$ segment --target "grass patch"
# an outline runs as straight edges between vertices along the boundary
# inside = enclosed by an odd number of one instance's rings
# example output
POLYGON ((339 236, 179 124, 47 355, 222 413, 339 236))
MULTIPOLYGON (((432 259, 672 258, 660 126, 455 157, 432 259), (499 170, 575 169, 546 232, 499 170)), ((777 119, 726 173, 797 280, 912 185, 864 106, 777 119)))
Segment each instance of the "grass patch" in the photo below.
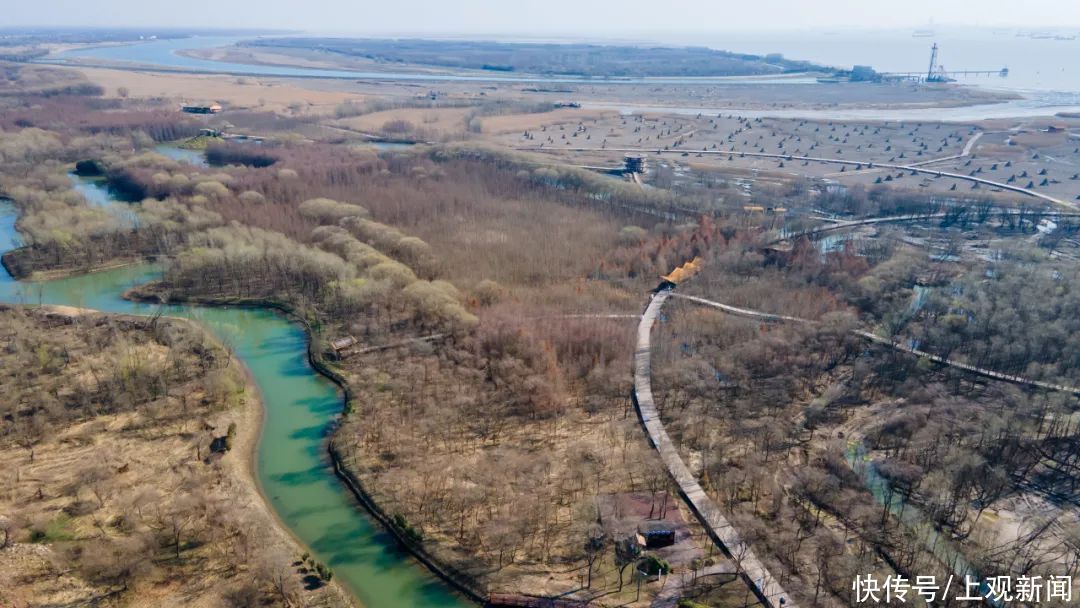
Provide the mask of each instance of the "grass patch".
POLYGON ((209 145, 209 144, 220 140, 216 138, 204 135, 199 135, 186 140, 178 145, 179 148, 189 150, 200 150, 205 151, 209 145))
POLYGON ((65 514, 61 514, 48 522, 42 527, 31 528, 30 537, 31 542, 40 543, 48 543, 70 541, 75 539, 75 536, 71 529, 71 518, 65 514))

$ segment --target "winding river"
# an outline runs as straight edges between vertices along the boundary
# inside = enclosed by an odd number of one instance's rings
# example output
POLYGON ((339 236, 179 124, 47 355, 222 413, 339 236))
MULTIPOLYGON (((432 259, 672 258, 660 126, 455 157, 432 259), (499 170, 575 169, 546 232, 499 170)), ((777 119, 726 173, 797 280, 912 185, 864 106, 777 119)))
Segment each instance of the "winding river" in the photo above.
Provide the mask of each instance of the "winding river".
MULTIPOLYGON (((975 565, 968 561, 959 546, 936 529, 930 518, 916 506, 906 502, 902 495, 891 487, 890 483, 877 469, 862 441, 850 441, 845 452, 845 457, 849 465, 862 479, 864 484, 878 502, 890 512, 922 542, 925 548, 947 567, 955 575, 957 585, 962 585, 968 580, 980 580, 979 593, 986 598, 986 604, 992 608, 1001 608, 1004 603, 990 595, 991 588, 980 575, 975 565)), ((922 292, 916 292, 916 298, 921 304, 922 292)), ((961 586, 960 589, 966 592, 966 588, 961 586)))
MULTIPOLYGON (((366 608, 459 607, 473 606, 398 548, 394 539, 360 508, 331 470, 324 442, 331 424, 341 410, 343 400, 335 385, 314 371, 306 357, 307 338, 303 329, 278 313, 263 309, 180 305, 164 307, 164 314, 189 318, 200 323, 233 349, 250 371, 260 391, 266 415, 257 454, 257 483, 282 523, 321 561, 330 565, 337 576, 366 608)), ((8 303, 70 305, 113 313, 152 314, 160 307, 124 300, 119 295, 128 288, 155 278, 159 270, 145 264, 37 283, 19 282, 0 270, 0 301, 8 303)), ((16 209, 8 202, 0 200, 0 252, 17 246, 16 209)))

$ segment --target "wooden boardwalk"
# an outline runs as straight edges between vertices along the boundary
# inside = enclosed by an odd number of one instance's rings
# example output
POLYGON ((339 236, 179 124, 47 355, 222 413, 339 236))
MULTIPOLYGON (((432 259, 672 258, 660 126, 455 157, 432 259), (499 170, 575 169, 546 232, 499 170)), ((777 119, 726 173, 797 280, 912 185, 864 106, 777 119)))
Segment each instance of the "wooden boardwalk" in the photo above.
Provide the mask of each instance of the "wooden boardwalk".
MULTIPOLYGON (((902 171, 908 171, 938 177, 944 177, 967 181, 1029 196, 1071 209, 1077 209, 1077 205, 1034 190, 970 175, 921 167, 919 163, 913 164, 888 163, 775 153, 751 152, 740 150, 714 150, 668 149, 609 147, 567 147, 559 150, 570 152, 610 152, 648 154, 652 153, 659 154, 663 153, 764 158, 789 161, 793 160, 850 166, 869 169, 881 168, 902 171)), ((539 147, 528 146, 517 148, 522 150, 545 151, 552 150, 539 147)))
MULTIPOLYGON (((741 576, 763 602, 772 608, 798 608, 793 600, 740 536, 712 499, 708 497, 681 457, 666 431, 655 405, 651 388, 651 330, 665 302, 672 296, 720 309, 730 314, 771 322, 814 323, 810 320, 741 308, 693 296, 676 294, 668 290, 661 290, 652 297, 639 323, 634 364, 634 405, 649 439, 677 484, 682 497, 716 543, 735 562, 741 576)), ((1051 390, 1080 394, 1080 388, 1049 383, 1003 373, 951 360, 907 346, 864 330, 853 330, 854 334, 870 341, 972 373, 999 380, 1051 390)), ((677 586, 663 594, 654 605, 668 607, 679 599, 677 586)))
MULTIPOLYGON (((771 245, 804 237, 812 238, 830 232, 850 229, 862 226, 890 223, 921 222, 937 219, 944 219, 950 216, 951 212, 937 212, 935 213, 921 213, 860 219, 856 220, 828 220, 835 222, 828 225, 810 228, 789 234, 772 240, 764 244, 771 245)), ((991 214, 998 217, 1009 216, 1018 217, 1022 216, 1033 217, 1058 218, 1080 217, 1080 213, 1074 212, 1046 211, 992 208, 991 214)))
MULTIPOLYGON (((908 346, 896 341, 882 337, 865 330, 855 329, 852 333, 872 342, 890 347, 896 350, 920 357, 924 357, 936 363, 965 371, 974 374, 1002 381, 1048 390, 1080 395, 1080 387, 1050 383, 979 367, 950 359, 908 346)), ((676 297, 719 309, 731 314, 771 322, 790 322, 808 324, 814 324, 812 320, 736 307, 699 297, 680 294, 668 294, 676 297)))
POLYGON ((936 363, 952 367, 978 375, 1002 381, 1039 388, 1046 390, 1069 393, 1080 396, 1080 388, 1066 385, 1050 383, 979 367, 945 358, 925 351, 914 348, 864 330, 855 330, 852 332, 870 341, 891 347, 899 351, 928 359, 936 363))
POLYGON ((653 296, 640 321, 635 354, 635 407, 649 438, 680 490, 680 494, 717 544, 735 562, 742 577, 764 603, 772 608, 798 608, 793 600, 726 518, 713 500, 708 497, 682 459, 664 427, 655 405, 651 389, 651 329, 664 303, 672 293, 663 289, 653 296))

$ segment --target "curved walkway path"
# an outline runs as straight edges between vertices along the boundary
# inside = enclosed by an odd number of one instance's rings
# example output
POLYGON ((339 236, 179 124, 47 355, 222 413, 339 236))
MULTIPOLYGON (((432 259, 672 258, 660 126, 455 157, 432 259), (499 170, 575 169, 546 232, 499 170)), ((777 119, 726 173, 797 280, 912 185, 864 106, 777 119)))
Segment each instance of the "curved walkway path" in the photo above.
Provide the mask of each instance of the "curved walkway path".
POLYGON ((617 152, 643 154, 663 153, 712 155, 766 158, 782 160, 796 160, 864 167, 868 169, 881 168, 909 171, 940 177, 945 177, 968 181, 1018 193, 1037 198, 1071 209, 1077 209, 1077 205, 1034 190, 964 174, 925 168, 917 165, 848 160, 832 158, 731 150, 701 150, 679 149, 617 148, 581 147, 553 148, 525 147, 520 149, 543 151, 558 150, 576 152, 617 152))
MULTIPOLYGON (((852 333, 870 341, 887 346, 899 351, 926 358, 936 363, 963 370, 978 375, 994 379, 1053 391, 1070 393, 1080 396, 1080 388, 1036 380, 1017 375, 1013 375, 956 361, 905 345, 889 338, 882 337, 865 330, 855 329, 852 333)), ((779 315, 731 306, 699 297, 672 293, 671 296, 716 308, 735 315, 771 322, 791 322, 807 324, 816 323, 811 320, 783 315, 779 315)))
MULTIPOLYGON (((956 160, 969 156, 974 145, 986 132, 980 131, 971 137, 966 144, 961 152, 958 154, 910 163, 909 166, 914 167, 921 167, 933 164, 956 160)), ((827 173, 824 177, 836 177, 845 176, 844 172, 827 173)), ((868 169, 856 170, 861 174, 872 173, 877 171, 876 167, 875 169, 868 169)))
MULTIPOLYGON (((820 226, 792 233, 770 241, 769 245, 806 236, 811 237, 829 232, 876 224, 926 221, 936 219, 944 219, 950 216, 952 212, 937 212, 935 213, 909 214, 893 216, 876 217, 853 220, 825 219, 833 223, 824 226, 820 226)), ((996 216, 1016 216, 1061 218, 1074 217, 1080 217, 1080 212, 1071 212, 1028 210, 993 208, 990 213, 996 216)))
POLYGON ((712 538, 735 563, 741 576, 763 602, 772 608, 798 608, 793 600, 722 513, 718 505, 708 497, 682 459, 664 427, 654 402, 651 389, 651 329, 665 301, 671 295, 671 291, 663 290, 654 294, 639 323, 635 354, 634 401, 640 420, 650 439, 680 490, 681 495, 712 538))
MULTIPOLYGON (((656 407, 651 388, 651 330, 665 302, 672 296, 719 309, 730 314, 768 322, 787 322, 814 324, 812 320, 737 307, 694 296, 677 294, 670 290, 661 290, 653 295, 639 322, 634 362, 634 405, 648 438, 679 488, 681 496, 712 538, 736 564, 737 572, 764 603, 772 608, 798 608, 779 581, 757 557, 713 500, 707 495, 681 457, 666 430, 656 407)), ((855 329, 852 333, 870 341, 942 364, 993 379, 1050 390, 1080 395, 1080 388, 1040 381, 987 369, 952 360, 907 346, 864 330, 855 329)), ((677 602, 677 588, 658 599, 657 606, 677 602)))

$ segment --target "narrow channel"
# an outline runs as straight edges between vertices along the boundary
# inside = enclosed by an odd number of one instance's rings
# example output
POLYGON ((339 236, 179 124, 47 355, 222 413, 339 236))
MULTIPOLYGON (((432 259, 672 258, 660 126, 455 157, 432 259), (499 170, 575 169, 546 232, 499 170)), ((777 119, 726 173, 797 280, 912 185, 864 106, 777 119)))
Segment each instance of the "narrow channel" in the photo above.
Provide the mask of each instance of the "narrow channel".
POLYGON ((954 573, 958 584, 962 585, 969 579, 980 580, 979 593, 987 598, 986 603, 993 607, 1000 607, 1003 603, 989 597, 990 588, 972 563, 968 561, 959 547, 935 527, 930 518, 917 507, 907 502, 900 493, 894 490, 888 480, 878 472, 876 465, 869 457, 867 448, 862 441, 850 441, 844 455, 849 465, 861 478, 865 486, 879 503, 886 508, 923 543, 925 548, 954 573))
MULTIPOLYGON (((164 306, 162 313, 196 320, 232 348, 251 373, 261 393, 265 415, 257 457, 257 477, 260 488, 284 525, 320 560, 333 568, 336 577, 368 608, 457 607, 473 606, 400 549, 392 536, 379 526, 352 498, 331 470, 324 442, 331 425, 342 408, 342 398, 335 386, 311 367, 306 357, 307 337, 303 329, 279 313, 252 307, 164 306)), ((15 304, 55 304, 89 308, 105 312, 148 315, 158 312, 158 306, 124 300, 120 296, 126 289, 155 278, 159 271, 148 263, 44 282, 19 282, 0 270, 0 302, 15 304)), ((0 252, 18 246, 17 211, 11 203, 0 199, 0 252)))

